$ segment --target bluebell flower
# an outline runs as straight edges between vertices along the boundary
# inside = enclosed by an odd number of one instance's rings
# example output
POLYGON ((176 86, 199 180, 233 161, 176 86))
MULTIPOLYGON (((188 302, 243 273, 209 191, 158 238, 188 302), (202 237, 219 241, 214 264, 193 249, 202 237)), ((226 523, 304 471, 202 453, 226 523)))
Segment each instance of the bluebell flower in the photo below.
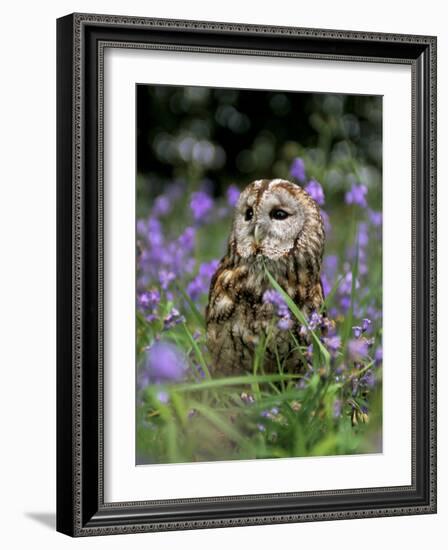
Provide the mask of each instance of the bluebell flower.
POLYGON ((194 220, 197 222, 204 222, 209 214, 213 207, 213 201, 211 197, 205 191, 199 191, 192 194, 190 202, 190 207, 192 211, 194 220))
POLYGON ((144 387, 150 383, 161 383, 176 382, 181 380, 186 376, 187 364, 186 358, 183 352, 173 344, 168 342, 158 341, 146 350, 145 359, 139 377, 139 381, 140 387, 144 387))
POLYGON ((329 254, 324 257, 324 269, 325 273, 330 279, 334 279, 337 269, 339 261, 339 259, 337 255, 331 254, 329 254))
POLYGON ((164 269, 163 269, 159 271, 159 281, 161 286, 163 290, 167 290, 170 283, 176 279, 176 275, 171 271, 168 271, 164 269))
POLYGON ((293 326, 293 322, 291 318, 286 317, 282 317, 277 321, 277 326, 280 330, 285 331, 290 330, 293 326))
POLYGON ((323 205, 325 202, 325 198, 323 189, 320 183, 312 178, 305 187, 305 189, 309 194, 319 205, 323 205))
POLYGON ((324 229, 327 235, 331 232, 331 228, 330 218, 328 214, 325 210, 321 209, 320 208, 320 212, 322 220, 324 225, 324 229))
POLYGON ((367 187, 362 184, 356 185, 358 184, 352 184, 350 191, 346 192, 345 197, 345 202, 348 204, 353 204, 358 205, 362 207, 367 207, 367 202, 366 198, 367 192, 367 187))
POLYGON ((348 341, 348 351, 350 359, 355 362, 361 362, 367 357, 368 353, 368 342, 363 339, 356 339, 348 341))
POLYGON ((152 211, 153 216, 163 216, 169 214, 171 210, 171 202, 168 196, 164 195, 160 195, 155 199, 152 211))
POLYGON ((160 403, 167 404, 169 401, 169 394, 165 391, 158 391, 156 395, 157 398, 160 403))
POLYGON ((369 234, 368 227, 367 223, 363 222, 360 222, 358 228, 358 245, 361 249, 365 248, 368 244, 369 240, 369 234))
POLYGON ((336 399, 333 403, 333 416, 334 418, 338 418, 341 416, 342 410, 342 403, 340 399, 336 399))
POLYGON ((227 200, 228 204, 232 207, 235 207, 238 201, 240 195, 240 191, 236 185, 230 185, 227 190, 226 194, 227 196, 227 200))
POLYGON ((374 358, 375 362, 376 367, 377 366, 381 364, 383 360, 383 350, 381 346, 380 346, 376 349, 374 358))
POLYGON ((277 325, 280 330, 288 330, 293 327, 293 322, 291 318, 289 309, 281 294, 276 291, 277 290, 269 289, 264 292, 262 299, 264 303, 268 303, 274 306, 277 316, 280 318, 277 325))
POLYGON ((293 160, 293 161, 290 168, 290 175, 298 180, 302 182, 304 181, 306 176, 305 173, 305 165, 303 159, 302 159, 298 157, 293 160))
POLYGON ((375 384, 376 380, 375 375, 371 369, 370 369, 361 377, 360 382, 360 384, 371 389, 375 386, 375 384))
POLYGON ((334 336, 324 337, 323 341, 326 347, 332 356, 334 357, 337 352, 340 349, 341 345, 341 340, 340 336, 336 335, 332 335, 334 336))
POLYGON ((311 330, 315 330, 316 328, 322 324, 323 316, 318 313, 314 310, 310 315, 308 321, 308 325, 311 330))
POLYGON ((208 293, 211 279, 217 268, 219 264, 219 260, 212 260, 209 262, 207 262, 200 265, 198 275, 187 285, 187 292, 192 300, 196 300, 204 294, 208 293))
POLYGON ((179 237, 177 243, 182 250, 190 252, 194 249, 195 243, 196 233, 196 229, 193 227, 187 227, 179 237))
POLYGON ((139 307, 143 310, 152 310, 159 304, 160 300, 160 294, 158 290, 154 289, 149 291, 144 291, 137 295, 137 299, 139 307))
POLYGON ((379 227, 382 225, 383 215, 381 211, 374 211, 370 209, 369 209, 368 213, 370 222, 374 226, 379 227))
POLYGON ((172 328, 178 324, 186 322, 185 321, 185 317, 182 315, 180 313, 176 308, 172 308, 168 314, 164 319, 164 329, 167 329, 172 328))

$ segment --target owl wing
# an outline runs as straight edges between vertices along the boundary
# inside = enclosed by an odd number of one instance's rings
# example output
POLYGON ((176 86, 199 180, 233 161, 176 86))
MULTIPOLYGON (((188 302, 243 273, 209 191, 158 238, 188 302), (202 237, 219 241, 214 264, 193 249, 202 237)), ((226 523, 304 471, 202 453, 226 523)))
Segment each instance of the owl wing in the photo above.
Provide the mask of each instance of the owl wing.
POLYGON ((324 303, 325 299, 322 281, 319 279, 317 283, 312 286, 309 292, 309 302, 313 310, 319 311, 324 303))
POLYGON ((206 324, 213 320, 218 320, 229 315, 233 310, 234 305, 231 293, 232 281, 234 272, 230 268, 230 264, 228 257, 224 257, 221 261, 211 280, 208 301, 205 312, 206 324))

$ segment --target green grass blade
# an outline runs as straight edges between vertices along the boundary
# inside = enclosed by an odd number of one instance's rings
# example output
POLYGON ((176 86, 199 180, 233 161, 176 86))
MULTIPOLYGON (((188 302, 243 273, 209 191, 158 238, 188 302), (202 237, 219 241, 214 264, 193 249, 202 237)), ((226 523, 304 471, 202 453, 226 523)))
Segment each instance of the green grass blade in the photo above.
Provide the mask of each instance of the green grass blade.
POLYGON ((198 361, 204 371, 205 375, 207 379, 211 379, 211 376, 208 367, 201 350, 195 339, 193 337, 188 328, 185 322, 183 325, 184 329, 193 348, 195 352, 198 361))
POLYGON ((258 371, 262 367, 269 337, 264 337, 261 335, 260 339, 257 345, 254 356, 252 373, 254 377, 255 381, 252 385, 254 393, 257 399, 261 398, 260 397, 260 390, 257 378, 258 371))
POLYGON ((358 274, 359 252, 359 246, 357 234, 357 229, 355 225, 356 244, 355 242, 355 256, 352 268, 351 294, 350 299, 350 306, 346 318, 344 325, 343 336, 343 344, 345 344, 350 337, 352 331, 353 319, 354 303, 356 292, 356 285, 358 274))
POLYGON ((281 295, 287 304, 290 310, 299 322, 302 325, 306 326, 308 330, 311 335, 313 342, 316 346, 324 361, 327 366, 329 365, 330 357, 328 350, 327 350, 313 330, 309 328, 307 320, 305 316, 291 298, 277 282, 266 267, 265 270, 266 274, 271 284, 281 295))
POLYGON ((252 375, 233 377, 227 377, 223 378, 206 380, 202 382, 194 383, 180 384, 176 385, 176 392, 198 391, 216 388, 225 388, 229 386, 244 386, 251 385, 255 383, 259 384, 271 382, 297 380, 304 377, 303 375, 295 374, 277 374, 273 375, 252 375))
POLYGON ((335 283, 331 289, 331 290, 327 296, 326 296, 320 309, 321 314, 323 310, 325 310, 335 294, 344 278, 344 276, 340 276, 335 283))
POLYGON ((178 285, 175 285, 177 289, 189 306, 193 316, 203 330, 205 330, 206 326, 204 316, 200 313, 195 304, 188 295, 182 287, 178 285))
POLYGON ((208 407, 202 405, 201 403, 192 401, 194 402, 191 403, 195 410, 201 414, 219 430, 232 440, 244 448, 247 447, 248 443, 247 439, 242 435, 232 426, 227 422, 212 409, 208 407))

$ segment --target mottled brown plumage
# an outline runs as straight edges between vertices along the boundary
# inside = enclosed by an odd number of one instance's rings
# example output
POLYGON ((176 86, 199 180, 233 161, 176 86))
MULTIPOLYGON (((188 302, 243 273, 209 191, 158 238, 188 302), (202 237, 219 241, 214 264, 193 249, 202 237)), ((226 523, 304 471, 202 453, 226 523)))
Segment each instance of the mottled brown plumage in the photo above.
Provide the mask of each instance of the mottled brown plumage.
MULTIPOLYGON (((264 368, 265 372, 277 371, 277 355, 287 370, 298 372, 301 362, 289 332, 280 330, 277 326, 278 319, 273 304, 263 302, 263 293, 272 287, 266 276, 264 266, 306 315, 322 306, 323 297, 320 275, 325 238, 323 224, 318 205, 303 188, 285 180, 276 179, 272 180, 258 180, 248 185, 241 194, 236 208, 227 251, 212 279, 206 313, 208 346, 212 356, 213 370, 224 375, 239 374, 252 369, 254 352, 260 339, 268 337, 264 368)), ((296 322, 292 329, 298 339, 300 328, 296 322)))

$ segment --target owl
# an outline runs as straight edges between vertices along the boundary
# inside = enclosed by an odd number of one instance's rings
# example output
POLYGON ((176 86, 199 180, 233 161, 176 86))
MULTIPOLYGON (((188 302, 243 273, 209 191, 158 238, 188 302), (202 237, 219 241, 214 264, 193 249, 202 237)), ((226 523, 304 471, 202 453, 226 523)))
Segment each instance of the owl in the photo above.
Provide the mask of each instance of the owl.
POLYGON ((235 208, 234 217, 226 254, 212 277, 206 311, 207 343, 212 359, 212 368, 215 373, 226 375, 239 375, 252 370, 255 352, 261 345, 265 349, 263 370, 267 373, 278 372, 278 360, 286 372, 299 372, 301 368, 301 356, 295 343, 303 341, 298 323, 290 317, 285 328, 279 321, 278 304, 275 299, 265 299, 275 294, 266 273, 266 268, 306 316, 321 307, 324 299, 320 276, 325 240, 325 233, 319 207, 310 195, 301 187, 283 179, 263 180, 251 182, 241 194, 235 208))

